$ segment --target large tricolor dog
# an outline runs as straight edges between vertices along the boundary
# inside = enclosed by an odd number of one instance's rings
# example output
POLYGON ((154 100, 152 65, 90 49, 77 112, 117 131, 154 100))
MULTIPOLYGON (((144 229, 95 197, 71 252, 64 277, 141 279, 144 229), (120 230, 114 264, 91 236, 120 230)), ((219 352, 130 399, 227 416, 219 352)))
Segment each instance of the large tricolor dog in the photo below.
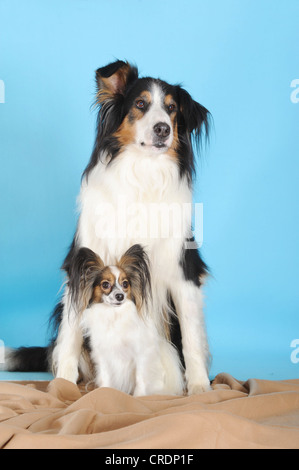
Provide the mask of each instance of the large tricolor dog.
MULTIPOLYGON (((96 103, 99 107, 95 145, 89 162, 83 174, 79 203, 80 214, 76 233, 63 265, 66 276, 66 285, 63 297, 54 314, 58 327, 55 343, 48 349, 48 360, 43 350, 43 363, 53 368, 56 376, 76 382, 79 376, 79 366, 83 340, 80 318, 82 313, 73 301, 73 292, 80 290, 80 280, 73 272, 72 265, 81 247, 87 247, 100 257, 105 265, 113 265, 132 245, 141 244, 149 257, 152 295, 138 307, 142 316, 152 318, 159 334, 176 343, 182 352, 188 393, 193 394, 207 390, 210 386, 208 375, 209 351, 204 323, 202 285, 207 274, 207 268, 194 244, 185 243, 192 239, 191 224, 192 190, 195 166, 193 144, 208 134, 209 112, 178 85, 173 86, 159 79, 149 78, 139 78, 137 68, 124 61, 116 61, 96 71, 97 90, 96 103)), ((10 353, 8 367, 23 363, 22 356, 24 349, 10 353)), ((28 369, 30 370, 29 350, 27 350, 28 369)))

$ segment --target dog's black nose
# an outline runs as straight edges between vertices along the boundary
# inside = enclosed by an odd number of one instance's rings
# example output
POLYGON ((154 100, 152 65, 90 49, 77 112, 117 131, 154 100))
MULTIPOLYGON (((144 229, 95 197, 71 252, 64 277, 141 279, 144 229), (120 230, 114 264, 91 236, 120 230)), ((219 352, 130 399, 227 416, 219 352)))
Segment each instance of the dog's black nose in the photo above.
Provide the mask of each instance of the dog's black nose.
POLYGON ((153 129, 154 129, 154 133, 160 138, 166 139, 169 136, 170 132, 170 127, 167 123, 163 122, 160 122, 156 124, 153 129))
POLYGON ((116 300, 119 302, 123 301, 124 297, 124 295, 120 293, 117 293, 115 296, 116 300))

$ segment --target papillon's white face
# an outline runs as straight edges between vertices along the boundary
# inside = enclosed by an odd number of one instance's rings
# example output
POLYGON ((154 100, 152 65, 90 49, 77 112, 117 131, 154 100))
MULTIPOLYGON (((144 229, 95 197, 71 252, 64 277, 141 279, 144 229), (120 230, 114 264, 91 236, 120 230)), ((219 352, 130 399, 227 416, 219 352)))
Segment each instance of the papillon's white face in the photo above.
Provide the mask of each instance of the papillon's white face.
POLYGON ((102 271, 101 276, 95 286, 93 296, 93 301, 97 303, 104 303, 111 306, 121 306, 127 299, 131 299, 131 292, 130 283, 126 274, 123 270, 115 266, 108 266, 102 271))
POLYGON ((73 286, 74 292, 72 300, 78 311, 82 311, 89 307, 95 303, 103 303, 113 306, 120 306, 128 300, 133 301, 139 313, 144 299, 147 299, 150 294, 150 276, 148 264, 148 256, 140 244, 134 244, 121 256, 116 265, 107 266, 98 255, 87 247, 81 247, 74 256, 72 267, 69 271, 69 283, 73 286))

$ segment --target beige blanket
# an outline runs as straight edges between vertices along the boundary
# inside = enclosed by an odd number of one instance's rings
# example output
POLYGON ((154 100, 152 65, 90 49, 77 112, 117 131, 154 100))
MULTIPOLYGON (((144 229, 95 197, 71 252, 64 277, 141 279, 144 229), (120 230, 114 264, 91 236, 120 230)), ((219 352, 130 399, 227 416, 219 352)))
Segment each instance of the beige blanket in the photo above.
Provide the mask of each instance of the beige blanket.
POLYGON ((212 391, 198 395, 181 397, 165 396, 149 396, 136 398, 109 388, 95 389, 88 392, 83 388, 62 379, 55 379, 50 382, 19 383, 11 382, 0 382, 0 448, 11 449, 18 448, 90 448, 113 449, 167 449, 238 448, 299 448, 299 380, 279 381, 271 381, 251 379, 246 382, 240 382, 227 374, 220 374, 214 379, 212 391))

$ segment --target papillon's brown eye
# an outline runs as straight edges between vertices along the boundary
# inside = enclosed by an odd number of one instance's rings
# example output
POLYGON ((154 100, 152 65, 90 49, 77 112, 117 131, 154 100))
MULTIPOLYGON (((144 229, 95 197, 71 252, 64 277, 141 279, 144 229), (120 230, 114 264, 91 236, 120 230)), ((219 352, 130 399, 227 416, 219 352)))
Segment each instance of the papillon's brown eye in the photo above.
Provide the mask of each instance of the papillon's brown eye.
POLYGON ((168 111, 171 112, 173 112, 174 111, 176 107, 175 104, 170 104, 168 107, 168 111))
POLYGON ((136 104, 137 108, 142 109, 146 108, 145 107, 145 101, 140 99, 136 101, 136 104))
POLYGON ((101 285, 104 290, 108 290, 111 286, 109 282, 107 281, 103 281, 101 284, 101 285))
POLYGON ((126 280, 124 280, 122 284, 122 286, 125 290, 126 289, 129 287, 129 282, 126 280))

